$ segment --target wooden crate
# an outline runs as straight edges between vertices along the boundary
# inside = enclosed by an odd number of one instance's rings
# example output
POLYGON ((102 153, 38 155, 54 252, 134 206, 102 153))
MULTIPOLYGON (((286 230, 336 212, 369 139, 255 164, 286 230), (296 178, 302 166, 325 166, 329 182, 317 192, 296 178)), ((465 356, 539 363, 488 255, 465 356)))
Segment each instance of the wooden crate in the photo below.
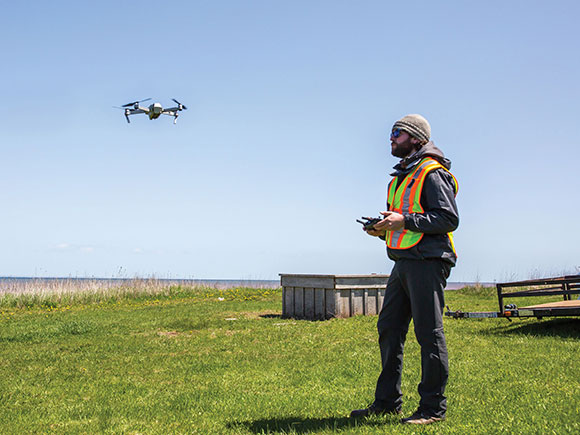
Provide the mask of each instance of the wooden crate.
POLYGON ((336 317, 350 317, 356 315, 375 315, 380 312, 389 275, 320 275, 298 274, 280 274, 283 291, 283 316, 301 319, 321 320, 336 317))

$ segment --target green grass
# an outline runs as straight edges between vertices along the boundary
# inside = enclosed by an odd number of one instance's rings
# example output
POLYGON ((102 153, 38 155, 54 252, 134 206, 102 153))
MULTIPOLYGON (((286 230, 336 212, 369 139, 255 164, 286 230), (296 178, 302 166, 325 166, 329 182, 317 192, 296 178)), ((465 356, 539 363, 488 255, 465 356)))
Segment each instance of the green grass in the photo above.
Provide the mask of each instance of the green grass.
MULTIPOLYGON (((223 290, 174 287, 157 293, 117 293, 91 298, 32 298, 23 303, 15 296, 0 302, 0 434, 44 433, 203 434, 319 433, 370 434, 398 433, 453 434, 549 434, 580 433, 580 319, 508 321, 504 319, 464 320, 444 319, 450 358, 447 421, 420 428, 402 426, 394 416, 352 422, 347 417, 351 410, 371 403, 379 365, 375 316, 314 322, 281 318, 281 290, 234 289, 223 290)), ((416 387, 420 377, 419 350, 411 331, 406 345, 403 383, 405 414, 411 414, 419 402, 416 387)), ((445 293, 451 309, 474 310, 497 310, 494 290, 473 289, 445 293)))

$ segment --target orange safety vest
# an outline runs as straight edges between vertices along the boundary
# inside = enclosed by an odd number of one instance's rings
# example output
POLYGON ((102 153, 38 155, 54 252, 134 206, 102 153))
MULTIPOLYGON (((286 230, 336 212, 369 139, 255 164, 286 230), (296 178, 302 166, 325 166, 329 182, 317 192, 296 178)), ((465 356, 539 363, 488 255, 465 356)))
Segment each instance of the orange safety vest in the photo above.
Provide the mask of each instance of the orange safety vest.
MULTIPOLYGON (((398 187, 396 182, 397 176, 389 183, 387 201, 390 210, 399 213, 423 213, 424 211, 420 203, 420 199, 423 185, 428 173, 433 170, 441 168, 447 171, 453 177, 455 196, 458 190, 458 183, 454 176, 442 165, 432 158, 426 157, 417 164, 414 170, 405 177, 398 187)), ((388 247, 392 249, 408 249, 418 244, 424 235, 420 232, 415 232, 404 228, 396 231, 386 231, 386 242, 388 247)), ((452 249, 455 250, 452 233, 448 233, 452 249)))

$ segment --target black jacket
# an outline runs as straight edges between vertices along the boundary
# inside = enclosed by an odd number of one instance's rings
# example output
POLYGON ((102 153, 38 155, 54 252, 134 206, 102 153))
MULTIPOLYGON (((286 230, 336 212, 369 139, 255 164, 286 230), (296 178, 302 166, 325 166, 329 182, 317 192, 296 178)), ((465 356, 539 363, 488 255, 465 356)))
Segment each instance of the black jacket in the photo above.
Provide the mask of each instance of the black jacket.
MULTIPOLYGON (((456 260, 456 255, 453 250, 447 233, 454 231, 458 227, 459 221, 458 211, 455 199, 455 184, 451 175, 443 169, 435 169, 428 173, 422 189, 420 201, 425 213, 403 213, 405 220, 405 228, 412 231, 424 233, 423 237, 417 245, 408 249, 395 249, 387 248, 389 258, 395 261, 403 258, 408 259, 443 259, 455 266, 456 260)), ((429 142, 414 154, 403 160, 394 167, 395 172, 390 175, 397 177, 397 186, 414 168, 422 159, 428 156, 433 158, 449 170, 452 164, 432 142, 429 142)))

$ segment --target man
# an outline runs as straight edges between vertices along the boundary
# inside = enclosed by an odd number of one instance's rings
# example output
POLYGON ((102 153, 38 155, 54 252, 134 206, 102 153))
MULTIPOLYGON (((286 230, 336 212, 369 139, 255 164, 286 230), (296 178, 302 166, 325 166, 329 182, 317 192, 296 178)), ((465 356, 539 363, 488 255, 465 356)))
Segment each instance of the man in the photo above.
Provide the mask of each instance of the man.
POLYGON ((448 359, 442 319, 444 303, 444 290, 451 268, 455 265, 456 255, 451 232, 457 228, 459 220, 455 198, 458 187, 457 182, 449 170, 450 162, 430 140, 431 129, 427 120, 419 115, 407 115, 394 124, 390 138, 392 155, 402 159, 394 168, 393 178, 388 187, 387 212, 381 212, 383 219, 365 232, 386 241, 388 257, 395 262, 387 286, 383 306, 377 323, 382 364, 382 371, 377 381, 375 400, 368 408, 352 411, 351 417, 387 414, 400 414, 402 407, 401 376, 403 364, 403 348, 411 318, 414 323, 415 336, 421 347, 421 379, 418 389, 421 398, 417 411, 411 416, 400 421, 409 424, 428 424, 445 419, 446 399, 444 392, 448 377, 448 359))

